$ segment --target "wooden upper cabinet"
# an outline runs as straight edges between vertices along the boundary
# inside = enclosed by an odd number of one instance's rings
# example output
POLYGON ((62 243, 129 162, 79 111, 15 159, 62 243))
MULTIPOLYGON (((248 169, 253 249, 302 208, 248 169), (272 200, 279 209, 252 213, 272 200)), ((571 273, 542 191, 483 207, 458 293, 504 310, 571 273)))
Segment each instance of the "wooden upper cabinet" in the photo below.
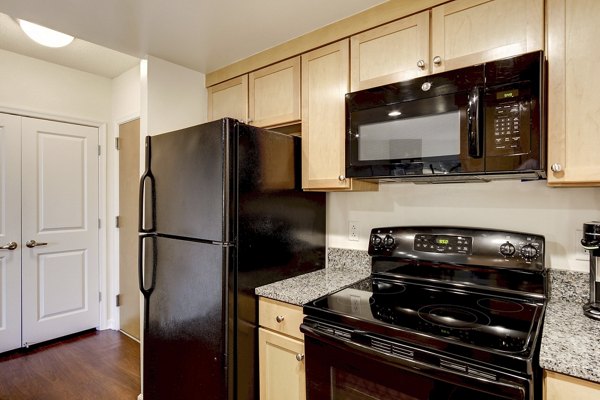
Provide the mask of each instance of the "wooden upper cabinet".
POLYGON ((436 73, 519 54, 544 49, 544 0, 456 0, 433 8, 431 23, 431 52, 432 72, 436 73))
POLYGON ((208 89, 208 121, 216 120, 225 117, 229 117, 237 119, 245 123, 248 119, 248 76, 244 75, 210 87, 208 89))
POLYGON ((548 184, 558 186, 600 186, 600 133, 600 103, 597 98, 600 88, 600 76, 597 72, 597 66, 600 62, 600 52, 594 50, 600 37, 600 0, 547 0, 548 70, 548 184))
POLYGON ((302 55, 302 184, 305 190, 373 190, 377 189, 377 184, 356 181, 345 178, 345 95, 349 90, 349 40, 345 39, 302 55))
POLYGON ((249 74, 249 120, 252 125, 262 127, 275 126, 299 122, 301 117, 300 104, 300 56, 284 61, 249 74))
POLYGON ((430 73, 429 38, 429 10, 382 26, 351 37, 351 92, 409 79, 430 73))

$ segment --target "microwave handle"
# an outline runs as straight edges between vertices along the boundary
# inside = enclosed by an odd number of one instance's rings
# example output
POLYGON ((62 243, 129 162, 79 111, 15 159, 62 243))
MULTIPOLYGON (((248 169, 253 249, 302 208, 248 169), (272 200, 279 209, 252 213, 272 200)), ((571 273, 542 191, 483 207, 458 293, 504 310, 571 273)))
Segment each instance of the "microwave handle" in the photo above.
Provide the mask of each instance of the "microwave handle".
POLYGON ((468 153, 471 158, 481 158, 483 153, 482 104, 481 87, 475 87, 469 94, 467 112, 467 116, 468 130, 467 134, 468 146, 468 153))

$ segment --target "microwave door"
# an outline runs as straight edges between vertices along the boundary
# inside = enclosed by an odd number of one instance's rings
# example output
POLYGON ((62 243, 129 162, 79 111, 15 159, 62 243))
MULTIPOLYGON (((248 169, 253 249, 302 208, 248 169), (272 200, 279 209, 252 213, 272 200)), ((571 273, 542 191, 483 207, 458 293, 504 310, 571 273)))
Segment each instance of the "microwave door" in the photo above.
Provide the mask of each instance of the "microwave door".
POLYGON ((400 103, 390 104, 359 110, 349 113, 349 129, 347 141, 347 177, 380 177, 442 174, 447 175, 469 172, 482 172, 484 167, 483 156, 482 117, 479 90, 463 91, 400 103))

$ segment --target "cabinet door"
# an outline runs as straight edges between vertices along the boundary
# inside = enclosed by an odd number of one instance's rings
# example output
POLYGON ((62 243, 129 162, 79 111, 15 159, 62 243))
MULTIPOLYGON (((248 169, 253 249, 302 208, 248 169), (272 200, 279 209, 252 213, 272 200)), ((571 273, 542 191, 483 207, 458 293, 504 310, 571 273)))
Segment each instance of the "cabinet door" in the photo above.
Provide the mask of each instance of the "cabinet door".
POLYGON ((21 118, 13 115, 0 114, 0 246, 3 246, 0 250, 0 353, 21 347, 21 195, 21 118))
POLYGON ((600 158, 597 153, 600 148, 600 104, 597 99, 600 88, 600 76, 596 71, 600 58, 600 52, 594 50, 594 45, 600 37, 600 26, 597 22, 600 18, 600 2, 596 0, 547 0, 548 33, 548 166, 548 185, 559 185, 595 186, 600 185, 600 158))
POLYGON ((436 73, 527 52, 543 49, 544 31, 544 0, 456 0, 432 9, 432 72, 436 73))
POLYGON ((300 56, 256 71, 249 74, 249 120, 252 125, 262 127, 277 126, 297 122, 301 119, 300 104, 300 56))
POLYGON ((376 190, 377 184, 355 181, 345 178, 345 95, 349 90, 349 40, 346 39, 302 55, 302 185, 305 190, 376 190))
POLYGON ((429 11, 420 13, 362 33, 351 38, 351 91, 355 91, 400 81, 428 74, 430 70, 429 65, 429 11))
POLYGON ((589 400, 596 400, 600 398, 600 384, 591 382, 561 374, 549 371, 545 371, 544 386, 544 400, 559 400, 566 399, 589 400))
POLYGON ((246 123, 248 119, 248 76, 244 75, 213 86, 208 88, 208 120, 211 121, 226 117, 234 118, 246 123))
POLYGON ((304 355, 304 345, 301 341, 267 330, 263 328, 259 328, 259 352, 260 400, 278 400, 282 399, 291 400, 304 400, 306 397, 305 374, 304 355))

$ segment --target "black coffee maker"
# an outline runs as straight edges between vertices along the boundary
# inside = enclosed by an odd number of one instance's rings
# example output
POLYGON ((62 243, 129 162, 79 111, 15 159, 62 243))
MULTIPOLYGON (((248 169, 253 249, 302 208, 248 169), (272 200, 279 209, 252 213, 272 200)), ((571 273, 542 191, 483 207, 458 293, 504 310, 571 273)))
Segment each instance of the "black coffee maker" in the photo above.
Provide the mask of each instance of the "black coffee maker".
POLYGON ((600 263, 598 262, 600 257, 600 221, 591 221, 583 224, 583 237, 581 241, 582 246, 589 251, 590 259, 590 295, 589 302, 584 305, 583 308, 584 314, 589 317, 600 320, 600 263))

